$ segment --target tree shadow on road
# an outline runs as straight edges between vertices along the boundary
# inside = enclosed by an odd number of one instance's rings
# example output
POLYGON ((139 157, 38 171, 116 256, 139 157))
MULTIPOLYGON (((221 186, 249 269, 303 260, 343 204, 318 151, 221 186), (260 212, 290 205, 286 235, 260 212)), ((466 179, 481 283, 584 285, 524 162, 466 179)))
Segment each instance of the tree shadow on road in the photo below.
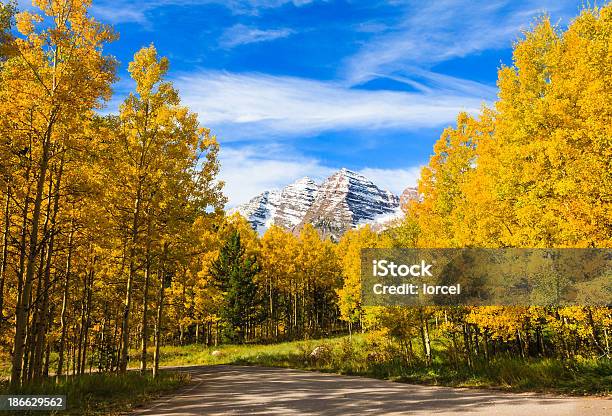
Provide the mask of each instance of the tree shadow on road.
POLYGON ((189 415, 193 414, 204 415, 236 414, 285 415, 293 414, 306 415, 407 414, 426 414, 439 415, 452 414, 485 415, 489 414, 519 416, 534 414, 538 416, 557 415, 600 415, 612 409, 612 401, 608 400, 549 396, 529 393, 509 393, 491 390, 422 386, 370 379, 288 369, 222 365, 189 368, 184 370, 191 372, 195 384, 165 400, 159 401, 149 408, 135 413, 141 415, 189 415))

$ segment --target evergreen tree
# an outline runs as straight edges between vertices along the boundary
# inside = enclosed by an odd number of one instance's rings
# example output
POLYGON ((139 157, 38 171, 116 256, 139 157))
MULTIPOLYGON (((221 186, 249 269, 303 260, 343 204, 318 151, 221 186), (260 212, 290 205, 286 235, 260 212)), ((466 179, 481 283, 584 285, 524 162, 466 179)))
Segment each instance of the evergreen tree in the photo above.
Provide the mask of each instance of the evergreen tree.
POLYGON ((235 230, 221 248, 218 258, 212 263, 211 274, 220 290, 225 293, 225 301, 220 311, 220 317, 227 325, 225 333, 230 340, 242 343, 247 339, 250 331, 256 322, 257 293, 258 289, 254 279, 260 269, 257 260, 254 256, 248 256, 241 242, 240 234, 235 230))

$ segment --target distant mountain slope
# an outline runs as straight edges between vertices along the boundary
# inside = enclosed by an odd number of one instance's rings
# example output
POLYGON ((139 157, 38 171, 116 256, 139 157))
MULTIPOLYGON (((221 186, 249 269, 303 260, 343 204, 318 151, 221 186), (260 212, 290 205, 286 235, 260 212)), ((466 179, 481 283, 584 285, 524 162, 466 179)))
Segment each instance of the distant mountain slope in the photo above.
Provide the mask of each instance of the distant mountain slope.
MULTIPOLYGON (((325 180, 321 185, 317 185, 312 179, 305 177, 280 190, 266 191, 234 209, 230 213, 237 212, 247 219, 258 232, 262 233, 273 224, 289 230, 297 231, 306 223, 313 224, 323 235, 338 239, 346 230, 368 224, 374 224, 379 228, 385 223, 402 216, 399 197, 388 191, 381 189, 363 175, 346 169, 341 169, 325 180)), ((404 195, 416 196, 416 192, 405 192, 404 195)))

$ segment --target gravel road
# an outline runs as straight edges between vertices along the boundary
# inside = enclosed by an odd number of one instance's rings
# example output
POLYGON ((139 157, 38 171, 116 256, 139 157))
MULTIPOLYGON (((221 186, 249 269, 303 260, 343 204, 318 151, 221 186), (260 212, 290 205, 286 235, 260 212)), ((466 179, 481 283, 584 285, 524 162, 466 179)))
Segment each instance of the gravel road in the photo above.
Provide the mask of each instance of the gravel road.
POLYGON ((133 415, 313 415, 464 415, 468 416, 495 415, 521 416, 612 415, 612 398, 566 397, 528 393, 518 394, 487 390, 423 386, 289 369, 220 365, 207 366, 182 367, 181 371, 191 372, 193 382, 182 390, 151 403, 147 407, 136 410, 133 415))

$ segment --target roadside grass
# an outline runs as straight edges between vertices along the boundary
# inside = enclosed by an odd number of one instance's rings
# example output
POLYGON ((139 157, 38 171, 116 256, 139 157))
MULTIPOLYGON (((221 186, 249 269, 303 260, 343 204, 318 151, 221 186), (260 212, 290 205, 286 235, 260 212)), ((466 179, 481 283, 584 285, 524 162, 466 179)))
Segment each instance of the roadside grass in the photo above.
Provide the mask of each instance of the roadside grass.
MULTIPOLYGON (((15 412, 16 415, 39 415, 43 414, 60 415, 120 415, 159 396, 164 393, 172 391, 188 383, 189 375, 177 372, 161 371, 158 378, 154 380, 150 373, 143 375, 135 371, 131 371, 123 375, 96 373, 74 376, 63 377, 58 380, 51 378, 40 384, 24 385, 17 391, 10 391, 7 381, 0 383, 0 394, 29 394, 66 395, 67 411, 35 411, 27 412, 23 411, 15 412)), ((9 412, 2 412, 4 414, 12 414, 9 412)))
POLYGON ((565 362, 561 360, 548 358, 538 359, 496 358, 488 362, 482 361, 475 363, 471 369, 465 365, 455 366, 435 361, 431 367, 417 366, 408 366, 399 372, 387 369, 388 378, 404 382, 463 387, 480 387, 495 388, 518 392, 530 391, 567 394, 572 395, 610 395, 612 391, 612 360, 591 360, 569 361, 565 362))
MULTIPOLYGON (((160 366, 178 366, 201 365, 234 364, 241 360, 252 360, 255 365, 279 367, 290 367, 295 364, 295 352, 309 349, 312 345, 316 346, 318 342, 335 343, 341 341, 341 337, 315 341, 296 341, 273 344, 246 344, 240 345, 226 344, 215 347, 209 347, 199 344, 190 344, 182 346, 163 346, 160 350, 160 366), (211 355, 213 351, 220 351, 218 356, 211 355)), ((130 361, 130 367, 136 368, 140 365, 139 361, 130 361)), ((137 357, 138 351, 131 351, 131 357, 137 357)), ((153 359, 152 354, 148 354, 148 360, 151 365, 153 359)))
POLYGON ((351 338, 341 337, 316 340, 298 341, 266 345, 222 345, 214 348, 195 344, 183 346, 169 346, 161 348, 160 365, 167 366, 228 364, 293 368, 367 377, 419 384, 465 387, 494 388, 517 392, 532 391, 579 395, 610 395, 612 391, 612 359, 585 359, 579 357, 573 360, 564 360, 549 358, 521 358, 500 356, 488 360, 475 361, 470 368, 463 360, 450 356, 443 343, 434 344, 434 360, 429 367, 418 357, 422 356, 415 343, 415 355, 409 359, 405 359, 395 350, 373 350, 368 336, 360 334, 351 338), (310 354, 319 346, 317 357, 310 354), (220 351, 220 355, 212 356, 214 350, 220 351))

